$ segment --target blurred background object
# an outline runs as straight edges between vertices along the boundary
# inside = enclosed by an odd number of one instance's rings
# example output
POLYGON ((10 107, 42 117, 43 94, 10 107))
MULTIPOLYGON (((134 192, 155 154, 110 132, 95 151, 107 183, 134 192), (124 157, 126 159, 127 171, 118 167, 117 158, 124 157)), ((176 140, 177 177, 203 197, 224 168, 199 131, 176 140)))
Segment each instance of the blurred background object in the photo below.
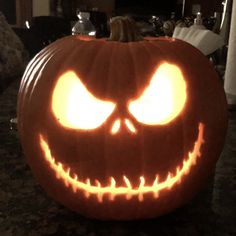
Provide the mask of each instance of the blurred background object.
POLYGON ((20 37, 32 56, 45 46, 57 39, 72 34, 72 29, 76 23, 80 24, 77 15, 78 12, 86 12, 90 15, 89 20, 95 29, 97 38, 108 37, 109 33, 108 25, 110 17, 118 15, 129 15, 135 20, 143 36, 167 36, 172 37, 175 27, 203 27, 216 33, 220 33, 222 37, 226 39, 226 45, 221 51, 222 55, 218 54, 215 58, 218 60, 226 61, 227 45, 227 36, 229 32, 230 14, 230 7, 226 8, 232 0, 224 0, 224 5, 222 5, 222 0, 204 1, 206 0, 162 0, 158 1, 154 0, 59 0, 7 0, 0 0, 0 8, 4 10, 7 18, 15 31, 20 37), (201 11, 201 15, 197 14, 201 11))
POLYGON ((90 13, 88 12, 84 12, 78 11, 77 17, 78 15, 78 20, 74 26, 73 25, 72 31, 72 35, 85 35, 94 36, 96 35, 96 31, 94 26, 90 20, 90 13))
POLYGON ((225 75, 225 82, 224 84, 225 90, 227 94, 228 103, 235 106, 236 104, 236 2, 234 1, 233 0, 231 22, 229 38, 227 61, 225 75))
POLYGON ((200 50, 204 55, 208 56, 213 53, 218 49, 222 47, 225 44, 221 36, 211 31, 204 28, 194 27, 193 26, 188 28, 184 27, 176 27, 173 34, 173 38, 175 38, 180 39, 189 43, 200 50))
POLYGON ((28 61, 28 54, 24 47, 24 46, 20 39, 15 33, 7 22, 4 15, 0 12, 0 93, 15 77, 20 76, 21 76, 23 72, 28 61))

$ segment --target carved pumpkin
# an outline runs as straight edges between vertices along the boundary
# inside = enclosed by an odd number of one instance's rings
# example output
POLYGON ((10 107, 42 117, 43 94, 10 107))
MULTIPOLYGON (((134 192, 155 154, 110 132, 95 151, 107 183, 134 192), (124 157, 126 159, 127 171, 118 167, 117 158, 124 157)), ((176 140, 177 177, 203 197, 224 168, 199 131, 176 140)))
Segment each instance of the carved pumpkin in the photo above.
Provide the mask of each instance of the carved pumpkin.
MULTIPOLYGON (((76 36, 70 36, 57 41, 42 50, 28 65, 21 83, 18 100, 18 122, 21 140, 25 154, 35 176, 46 191, 55 199, 73 210, 90 217, 104 219, 135 219, 155 217, 168 212, 180 206, 191 198, 200 188, 212 172, 223 145, 227 123, 227 108, 224 92, 216 73, 206 58, 196 49, 184 42, 168 38, 160 38, 140 40, 132 29, 133 42, 118 42, 113 40, 127 41, 130 36, 129 32, 123 32, 124 38, 114 31, 110 41, 99 39, 83 40, 76 36)), ((121 17, 112 21, 111 28, 118 28, 130 21, 121 17)))

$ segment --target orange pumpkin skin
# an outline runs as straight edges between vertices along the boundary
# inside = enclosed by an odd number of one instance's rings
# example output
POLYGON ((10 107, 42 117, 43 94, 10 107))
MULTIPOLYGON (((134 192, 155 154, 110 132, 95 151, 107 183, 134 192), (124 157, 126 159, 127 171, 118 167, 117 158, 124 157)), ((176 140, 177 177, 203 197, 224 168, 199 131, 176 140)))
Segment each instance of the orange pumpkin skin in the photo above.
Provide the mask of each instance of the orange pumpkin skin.
POLYGON ((53 198, 71 209, 89 217, 103 219, 139 219, 155 217, 169 212, 185 203, 196 194, 214 168, 223 146, 227 124, 227 109, 224 91, 216 73, 206 58, 199 51, 188 44, 181 41, 168 38, 125 43, 102 40, 84 41, 75 36, 70 36, 55 42, 43 50, 29 63, 22 80, 18 97, 18 127, 23 148, 28 162, 36 178, 46 191, 53 198), (139 97, 147 86, 156 68, 166 62, 172 64, 179 68, 182 73, 186 86, 186 100, 182 110, 175 118, 165 124, 149 125, 140 123, 127 109, 128 101, 139 97), (91 94, 102 100, 114 101, 116 107, 111 115, 97 128, 89 130, 63 127, 52 110, 52 97, 59 78, 68 71, 73 71, 91 94), (123 120, 128 118, 137 131, 133 134, 123 122, 115 135, 111 135, 111 127, 117 119, 123 120), (197 151, 195 163, 189 163, 189 172, 183 168, 184 162, 193 150, 197 151), (63 169, 60 173, 56 173, 60 165, 63 169), (155 183, 157 175, 159 184, 155 183), (115 187, 117 192, 112 194, 115 187), (168 173, 170 173, 168 186, 168 173))

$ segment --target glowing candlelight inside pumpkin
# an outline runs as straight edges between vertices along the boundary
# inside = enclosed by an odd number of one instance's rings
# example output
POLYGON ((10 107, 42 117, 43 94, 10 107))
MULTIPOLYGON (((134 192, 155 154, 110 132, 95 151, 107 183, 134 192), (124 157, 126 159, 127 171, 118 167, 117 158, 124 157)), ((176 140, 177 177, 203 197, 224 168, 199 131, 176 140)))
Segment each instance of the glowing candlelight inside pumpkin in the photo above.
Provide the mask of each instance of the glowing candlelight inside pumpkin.
POLYGON ((100 126, 108 118, 115 108, 115 104, 109 101, 103 101, 97 98, 90 93, 83 84, 80 80, 78 76, 73 72, 69 71, 62 75, 59 79, 55 87, 54 92, 52 98, 52 109, 59 123, 66 127, 71 128, 76 128, 84 130, 89 130, 94 129, 100 126))
POLYGON ((187 97, 186 90, 186 84, 183 76, 179 68, 175 65, 167 63, 162 63, 156 70, 149 84, 144 91, 142 95, 138 98, 129 102, 128 107, 131 114, 140 122, 149 125, 165 124, 172 120, 180 113, 184 106, 187 97))

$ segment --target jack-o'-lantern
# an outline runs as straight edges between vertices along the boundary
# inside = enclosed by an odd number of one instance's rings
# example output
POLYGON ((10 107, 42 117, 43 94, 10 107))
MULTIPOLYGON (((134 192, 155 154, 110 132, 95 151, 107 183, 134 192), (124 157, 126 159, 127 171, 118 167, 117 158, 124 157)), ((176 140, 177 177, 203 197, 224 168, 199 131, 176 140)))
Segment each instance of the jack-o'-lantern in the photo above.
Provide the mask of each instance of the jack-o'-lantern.
POLYGON ((187 43, 169 38, 141 39, 134 28, 128 28, 133 25, 131 20, 123 17, 112 20, 111 25, 112 32, 110 40, 82 38, 77 36, 69 36, 54 42, 43 50, 29 63, 21 83, 18 99, 18 125, 22 144, 27 160, 37 179, 49 195, 69 208, 90 217, 104 219, 135 219, 155 217, 168 212, 180 206, 188 200, 198 191, 212 171, 223 146, 227 123, 227 108, 224 92, 216 73, 207 59, 196 49, 187 43), (119 28, 123 29, 119 35, 119 28))

